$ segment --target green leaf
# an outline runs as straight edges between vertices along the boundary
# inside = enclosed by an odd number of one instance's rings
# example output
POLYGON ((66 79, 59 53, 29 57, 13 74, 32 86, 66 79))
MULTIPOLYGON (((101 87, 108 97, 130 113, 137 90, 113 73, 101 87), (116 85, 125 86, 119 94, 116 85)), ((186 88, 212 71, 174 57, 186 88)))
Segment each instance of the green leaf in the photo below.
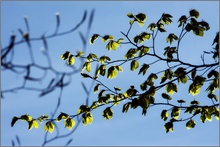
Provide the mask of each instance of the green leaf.
POLYGON ((93 117, 91 113, 84 113, 82 116, 82 121, 85 126, 88 124, 91 124, 93 120, 93 117))
POLYGON ((138 61, 134 60, 132 60, 130 67, 130 68, 132 71, 136 70, 139 66, 139 65, 138 61))
POLYGON ((155 23, 151 23, 147 28, 148 29, 149 27, 151 31, 154 31, 156 26, 156 24, 155 23))
POLYGON ((106 36, 102 37, 102 41, 105 42, 108 40, 113 40, 115 38, 113 36, 109 35, 104 35, 106 36))
POLYGON ((134 15, 132 13, 128 13, 127 16, 130 18, 134 18, 134 15))
POLYGON ((186 101, 181 99, 182 100, 177 100, 178 103, 186 103, 186 101))
POLYGON ((106 66, 105 65, 101 65, 98 70, 99 70, 99 74, 103 76, 105 76, 106 70, 106 66))
POLYGON ((144 73, 143 74, 144 76, 150 66, 149 65, 144 63, 140 69, 138 74, 144 73))
POLYGON ((118 71, 117 71, 115 66, 111 66, 108 70, 107 74, 107 78, 111 79, 116 77, 118 73, 118 71))
POLYGON ((111 108, 112 107, 108 107, 102 112, 102 116, 107 120, 111 119, 113 116, 113 112, 111 108))
POLYGON ((30 115, 26 114, 24 115, 23 115, 19 118, 23 121, 27 121, 28 122, 32 120, 32 117, 30 115))
POLYGON ((121 91, 121 88, 117 87, 114 87, 115 91, 121 91))
POLYGON ((44 131, 49 131, 51 134, 54 130, 55 124, 54 126, 53 122, 49 121, 45 124, 44 129, 44 131))
POLYGON ((77 53, 76 57, 80 58, 84 53, 83 51, 77 51, 77 53))
POLYGON ((38 122, 36 120, 32 120, 28 122, 28 130, 31 130, 34 126, 34 128, 38 128, 39 126, 38 122))
POLYGON ((185 28, 186 31, 189 32, 192 30, 192 25, 189 23, 188 22, 185 28))
POLYGON ((195 79, 196 73, 196 68, 194 68, 194 69, 191 73, 191 78, 194 79, 195 79))
POLYGON ((176 107, 174 107, 171 112, 171 117, 175 118, 173 119, 178 119, 178 118, 180 114, 180 108, 176 107))
POLYGON ((68 52, 67 50, 65 53, 61 55, 61 59, 65 60, 69 58, 70 54, 69 50, 68 52))
POLYGON ((193 17, 198 18, 199 16, 199 12, 195 9, 193 9, 189 11, 190 16, 193 17))
POLYGON ((167 120, 168 116, 168 111, 166 110, 162 110, 161 115, 161 119, 165 121, 167 120))
POLYGON ((62 119, 66 120, 69 116, 68 114, 61 112, 60 114, 56 119, 57 122, 61 121, 62 119))
POLYGON ((174 92, 177 92, 177 88, 176 84, 172 83, 168 83, 166 86, 166 91, 171 95, 173 95, 174 92))
POLYGON ((190 119, 186 124, 186 127, 188 130, 195 127, 196 124, 194 120, 190 119))
POLYGON ((67 62, 68 65, 73 65, 75 61, 75 60, 72 54, 71 54, 68 59, 67 62))
POLYGON ((193 29, 193 33, 198 36, 202 36, 200 37, 204 36, 204 30, 206 30, 202 27, 198 27, 193 29))
POLYGON ((142 26, 143 26, 143 24, 146 19, 146 15, 144 13, 140 13, 136 15, 135 16, 137 20, 139 25, 142 26))
POLYGON ((107 61, 111 61, 111 59, 107 56, 102 56, 99 58, 99 62, 102 64, 105 64, 103 63, 107 61))
POLYGON ((115 41, 111 40, 110 40, 106 46, 106 47, 109 51, 112 50, 116 50, 116 48, 121 44, 115 41))
POLYGON ((66 128, 67 127, 70 131, 75 125, 75 121, 69 117, 69 119, 68 117, 64 123, 64 127, 66 128))
POLYGON ((42 115, 35 120, 38 120, 40 121, 41 124, 44 120, 47 120, 49 118, 48 115, 42 115))
POLYGON ((86 71, 89 72, 91 71, 91 62, 85 62, 82 68, 83 71, 86 67, 86 71))
POLYGON ((137 49, 133 48, 132 48, 128 50, 124 57, 126 59, 134 58, 136 54, 138 51, 137 49))
POLYGON ((164 128, 167 134, 169 131, 173 132, 173 123, 171 122, 167 122, 166 124, 165 122, 164 128))
POLYGON ((179 22, 181 23, 177 26, 180 27, 182 26, 182 24, 186 24, 187 19, 186 15, 182 15, 178 21, 179 22))
POLYGON ((91 106, 89 107, 92 109, 96 109, 98 105, 97 102, 93 102, 91 106))
POLYGON ((121 66, 115 66, 116 68, 119 72, 123 72, 123 70, 121 66))
POLYGON ((81 74, 83 77, 84 78, 92 78, 92 77, 85 73, 81 73, 81 74))
POLYGON ((11 127, 13 127, 15 123, 16 123, 19 118, 15 116, 12 118, 11 125, 11 127))
POLYGON ((98 36, 99 38, 99 34, 94 34, 90 39, 90 44, 93 44, 94 42, 97 38, 98 36))
POLYGON ((129 103, 125 103, 123 106, 122 112, 124 113, 128 111, 128 110, 131 106, 131 102, 127 102, 129 103))
POLYGON ((194 100, 193 101, 192 100, 190 104, 195 105, 199 105, 200 103, 198 101, 194 100))
POLYGON ((86 105, 81 105, 78 110, 78 114, 85 112, 89 112, 90 110, 90 108, 86 105))
POLYGON ((139 57, 143 56, 144 55, 149 52, 149 47, 142 45, 140 48, 139 57))
POLYGON ((174 40, 178 40, 178 38, 175 34, 171 33, 171 35, 170 33, 166 39, 166 42, 170 42, 171 45, 174 40))
POLYGON ((120 97, 118 96, 114 96, 113 101, 113 105, 115 106, 119 104, 120 102, 120 97))
POLYGON ((100 86, 100 84, 97 84, 94 88, 94 93, 98 92, 98 90, 100 86))
POLYGON ((165 93, 162 93, 162 97, 165 99, 170 100, 172 100, 172 97, 165 93))

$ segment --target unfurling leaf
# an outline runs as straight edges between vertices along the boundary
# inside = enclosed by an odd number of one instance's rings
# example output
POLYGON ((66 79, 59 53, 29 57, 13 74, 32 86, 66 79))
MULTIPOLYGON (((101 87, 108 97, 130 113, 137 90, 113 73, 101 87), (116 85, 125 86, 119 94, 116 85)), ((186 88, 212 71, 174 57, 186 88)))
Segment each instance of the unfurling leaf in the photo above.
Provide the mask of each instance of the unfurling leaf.
POLYGON ((65 60, 69 58, 70 54, 69 50, 68 52, 67 50, 62 56, 61 54, 61 59, 65 60))
POLYGON ((98 91, 100 84, 97 84, 94 88, 94 93, 96 93, 98 91))
POLYGON ((198 18, 199 16, 199 12, 197 10, 193 9, 189 11, 191 17, 193 17, 198 18))
POLYGON ((75 60, 72 54, 71 54, 68 59, 67 62, 67 64, 72 65, 74 64, 75 60))
POLYGON ((180 113, 180 108, 176 107, 175 107, 172 109, 171 116, 172 117, 175 119, 177 119, 179 117, 180 113))
POLYGON ((144 73, 143 74, 144 76, 150 66, 147 64, 143 64, 141 68, 140 69, 138 74, 144 73))
POLYGON ((111 66, 108 70, 107 74, 107 78, 111 79, 116 77, 118 73, 118 71, 117 71, 115 66, 111 66))
POLYGON ((82 121, 85 126, 88 124, 91 124, 93 120, 93 117, 91 113, 84 113, 82 116, 82 121))
POLYGON ((102 112, 102 116, 107 120, 111 119, 113 116, 113 112, 111 108, 112 107, 108 107, 102 112))
POLYGON ((99 34, 94 34, 90 39, 90 44, 93 44, 94 42, 97 38, 98 36, 99 38, 99 34))
POLYGON ((49 121, 45 124, 44 129, 44 131, 49 131, 51 134, 54 130, 55 124, 54 126, 53 122, 49 121))
POLYGON ((194 120, 190 119, 186 124, 186 127, 188 130, 195 127, 196 124, 194 120))
POLYGON ((127 16, 130 18, 134 18, 134 15, 132 13, 128 13, 127 16))
POLYGON ((128 110, 131 106, 131 102, 127 102, 129 103, 125 103, 123 106, 122 112, 124 113, 128 111, 128 110))
POLYGON ((38 128, 39 126, 38 122, 36 120, 32 120, 28 122, 28 130, 31 130, 34 126, 34 128, 38 128))
POLYGON ((106 36, 102 37, 102 41, 105 42, 108 40, 113 40, 115 38, 113 36, 109 35, 104 35, 106 36))
POLYGON ((11 127, 13 127, 15 123, 16 123, 19 118, 15 116, 14 116, 11 123, 11 127))
POLYGON ((68 114, 61 112, 60 114, 56 119, 57 122, 61 121, 62 119, 66 120, 69 116, 68 114))
POLYGON ((68 117, 64 123, 64 127, 66 128, 66 127, 70 130, 74 127, 75 123, 75 121, 69 117, 69 119, 68 117))
POLYGON ((138 61, 134 60, 131 62, 130 68, 132 71, 136 70, 139 66, 139 65, 138 61))
POLYGON ((178 90, 176 84, 172 83, 168 83, 166 86, 166 91, 171 95, 173 95, 174 92, 178 92, 176 91, 178 90))
POLYGON ((161 119, 165 121, 167 120, 168 116, 168 111, 167 110, 163 110, 161 113, 161 119))
POLYGON ((165 93, 162 93, 162 97, 165 99, 170 100, 172 100, 172 97, 165 93))
POLYGON ((171 122, 167 122, 164 126, 164 128, 167 134, 169 131, 173 132, 173 123, 171 122))

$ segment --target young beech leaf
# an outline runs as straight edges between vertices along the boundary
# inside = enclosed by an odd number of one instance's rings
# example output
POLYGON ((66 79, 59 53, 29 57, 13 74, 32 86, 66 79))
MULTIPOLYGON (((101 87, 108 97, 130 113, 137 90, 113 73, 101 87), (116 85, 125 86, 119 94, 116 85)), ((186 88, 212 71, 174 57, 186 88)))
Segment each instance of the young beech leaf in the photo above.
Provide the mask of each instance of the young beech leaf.
POLYGON ((102 113, 102 117, 103 115, 104 119, 108 120, 112 118, 113 116, 113 112, 111 108, 112 107, 107 107, 102 113))
POLYGON ((54 126, 53 122, 49 121, 45 124, 44 129, 44 131, 49 131, 51 134, 54 130, 55 124, 54 126))
POLYGON ((167 122, 166 124, 165 122, 164 128, 167 134, 169 131, 173 132, 173 123, 171 122, 167 122))
POLYGON ((195 127, 196 124, 194 120, 190 119, 186 124, 186 127, 188 130, 195 127))
POLYGON ((73 65, 75 61, 75 60, 72 54, 71 54, 68 59, 67 62, 68 65, 73 65))
POLYGON ((69 50, 68 52, 67 50, 62 56, 61 54, 61 59, 65 60, 69 58, 70 54, 69 50))
POLYGON ((130 18, 134 18, 134 15, 132 13, 128 13, 127 16, 130 18))
POLYGON ((123 70, 121 66, 115 66, 116 68, 119 72, 123 72, 123 70))
POLYGON ((139 65, 138 61, 134 60, 131 62, 130 68, 132 71, 136 70, 139 66, 139 65))
POLYGON ((106 36, 102 37, 102 41, 105 42, 108 40, 113 40, 115 38, 113 36, 109 35, 104 35, 106 36))
POLYGON ((140 69, 138 74, 144 73, 143 74, 144 76, 150 66, 147 64, 143 64, 141 68, 140 69))
POLYGON ((69 116, 68 114, 61 112, 60 114, 56 119, 57 122, 61 121, 62 119, 66 120, 69 116))
POLYGON ((100 84, 97 84, 94 88, 94 93, 98 92, 98 91, 100 84))
POLYGON ((108 70, 107 74, 107 78, 111 79, 116 77, 118 73, 118 72, 115 67, 116 66, 111 66, 108 70))
POLYGON ((180 113, 180 108, 176 107, 175 107, 172 109, 171 116, 172 117, 175 119, 177 119, 179 117, 180 113))
POLYGON ((94 42, 97 38, 98 36, 99 38, 99 34, 94 34, 90 39, 90 44, 93 44, 94 42))
POLYGON ((163 110, 161 113, 161 119, 165 121, 167 120, 168 116, 168 111, 167 110, 163 110))
POLYGON ((163 93, 162 92, 162 96, 164 99, 171 100, 172 100, 171 96, 167 95, 169 94, 163 93))
POLYGON ((34 128, 38 128, 39 126, 38 122, 36 121, 38 120, 32 120, 28 122, 28 130, 31 130, 34 126, 34 128))
POLYGON ((189 11, 190 16, 193 17, 198 18, 199 16, 199 12, 195 9, 193 9, 189 11))
POLYGON ((12 118, 11 127, 13 127, 15 123, 16 123, 19 118, 15 116, 12 118))
POLYGON ((69 119, 68 117, 64 123, 64 127, 66 128, 66 127, 70 130, 74 127, 75 123, 75 121, 69 117, 69 119))

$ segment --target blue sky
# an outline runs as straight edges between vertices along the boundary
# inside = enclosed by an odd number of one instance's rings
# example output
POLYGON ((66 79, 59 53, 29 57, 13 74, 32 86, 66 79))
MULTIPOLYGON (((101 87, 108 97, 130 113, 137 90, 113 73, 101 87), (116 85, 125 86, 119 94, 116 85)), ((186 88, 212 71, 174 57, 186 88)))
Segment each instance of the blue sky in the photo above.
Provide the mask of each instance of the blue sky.
MULTIPOLYGON (((198 2, 189 1, 185 2, 173 1, 162 2, 158 1, 140 1, 136 2, 128 1, 113 1, 103 2, 99 1, 71 2, 52 1, 44 2, 18 2, 14 1, 8 2, 5 1, 1 3, 1 43, 3 48, 7 45, 12 31, 19 36, 17 29, 21 28, 25 31, 24 15, 28 18, 30 26, 31 36, 39 37, 44 33, 49 34, 53 33, 55 26, 55 13, 59 12, 61 20, 60 31, 67 30, 73 27, 82 17, 84 10, 88 10, 88 14, 95 8, 94 21, 89 35, 96 33, 103 35, 110 34, 117 38, 123 37, 120 31, 126 32, 129 27, 129 19, 126 15, 130 12, 136 14, 141 12, 147 14, 147 19, 143 27, 134 24, 135 29, 131 31, 131 36, 144 31, 150 22, 156 22, 160 17, 162 13, 168 13, 172 15, 174 23, 165 28, 170 32, 179 33, 180 31, 177 27, 177 22, 181 15, 188 15, 190 9, 197 9, 200 13, 200 20, 203 19, 209 23, 211 28, 208 32, 205 32, 204 38, 194 36, 192 33, 188 34, 181 45, 182 60, 186 62, 191 62, 195 64, 201 64, 200 54, 205 50, 210 49, 214 37, 219 28, 219 2, 215 1, 198 2)), ((184 123, 174 124, 174 132, 166 134, 163 128, 164 122, 160 119, 161 108, 157 107, 150 108, 146 116, 141 116, 141 109, 129 110, 128 113, 121 113, 122 104, 126 102, 121 102, 121 105, 112 108, 115 113, 112 119, 107 121, 102 118, 101 113, 104 109, 104 106, 92 112, 95 121, 90 125, 85 126, 81 125, 73 135, 65 139, 59 140, 47 145, 64 145, 70 138, 74 138, 71 146, 87 145, 143 145, 147 146, 154 145, 162 146, 167 145, 180 145, 184 146, 191 145, 219 145, 219 121, 214 120, 204 124, 200 122, 198 117, 195 119, 197 123, 195 129, 187 130, 184 123)), ((11 140, 14 139, 16 134, 19 135, 22 145, 41 145, 44 136, 43 125, 40 125, 39 129, 27 130, 27 124, 23 122, 18 121, 12 129, 10 125, 11 119, 14 115, 19 116, 26 113, 38 118, 41 114, 50 114, 54 109, 56 102, 58 91, 40 99, 37 92, 21 91, 15 94, 9 94, 5 95, 6 98, 1 100, 1 146, 11 145, 11 140), (54 100, 54 105, 48 103, 54 100)), ((49 48, 54 67, 60 70, 69 70, 64 64, 60 57, 67 49, 74 53, 83 47, 77 31, 72 34, 48 40, 49 48)), ((72 79, 72 84, 64 90, 61 106, 58 112, 62 111, 71 114, 76 114, 78 107, 85 101, 85 95, 81 85, 81 81, 85 82, 89 87, 92 81, 80 78, 80 75, 75 75, 72 79)), ((136 76, 137 72, 132 73, 127 69, 130 65, 124 65, 124 72, 115 79, 109 80, 102 78, 103 82, 110 87, 116 84, 124 90, 128 89, 130 85, 135 84, 138 86, 144 79, 136 76)), ((116 59, 122 58, 125 53, 126 47, 122 48, 118 51, 113 51, 109 52, 105 49, 105 45, 98 39, 94 45, 87 45, 87 53, 94 52, 99 56, 106 55, 116 59)), ((18 85, 22 80, 22 76, 13 76, 9 73, 1 72, 2 89, 6 89, 18 85)), ((29 60, 24 55, 27 51, 23 48, 27 48, 25 44, 17 45, 17 52, 16 62, 21 63, 29 60)), ((187 86, 182 86, 178 93, 173 95, 174 98, 193 99, 193 97, 187 93, 187 86)), ((37 57, 40 58, 40 50, 43 46, 41 42, 33 42, 33 46, 37 57)), ((157 48, 163 50, 166 44, 165 40, 160 42, 160 39, 164 39, 166 35, 161 34, 158 38, 157 48)), ((206 94, 202 91, 200 96, 195 97, 204 104, 208 101, 200 99, 206 94)), ((80 29, 84 34, 87 26, 85 23, 80 29)), ((163 69, 162 65, 158 64, 156 69, 152 69, 151 71, 163 69)), ((97 99, 97 94, 91 94, 91 101, 97 99)), ((36 83, 41 86, 48 83, 36 83)), ((159 97, 162 91, 159 91, 156 97, 159 97)), ((43 59, 38 62, 44 63, 43 59)), ((41 74, 36 71, 36 75, 41 74)), ((212 62, 211 58, 208 62, 212 62)), ((63 132, 67 132, 64 128, 63 132)))

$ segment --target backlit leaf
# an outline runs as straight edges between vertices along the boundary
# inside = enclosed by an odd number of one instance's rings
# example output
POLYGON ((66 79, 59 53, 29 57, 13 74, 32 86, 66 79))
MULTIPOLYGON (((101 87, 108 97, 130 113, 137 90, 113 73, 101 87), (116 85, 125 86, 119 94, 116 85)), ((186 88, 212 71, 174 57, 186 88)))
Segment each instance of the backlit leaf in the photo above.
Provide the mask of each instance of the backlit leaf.
POLYGON ((13 127, 15 123, 16 123, 19 118, 15 116, 12 118, 11 125, 11 127, 13 127))
POLYGON ((161 113, 161 119, 165 121, 167 120, 168 116, 168 111, 167 110, 163 110, 161 113))
POLYGON ((139 66, 139 65, 138 61, 134 60, 131 62, 130 68, 132 71, 136 70, 139 66))
POLYGON ((94 34, 90 39, 90 44, 93 44, 94 42, 97 38, 98 36, 99 38, 99 34, 94 34))

